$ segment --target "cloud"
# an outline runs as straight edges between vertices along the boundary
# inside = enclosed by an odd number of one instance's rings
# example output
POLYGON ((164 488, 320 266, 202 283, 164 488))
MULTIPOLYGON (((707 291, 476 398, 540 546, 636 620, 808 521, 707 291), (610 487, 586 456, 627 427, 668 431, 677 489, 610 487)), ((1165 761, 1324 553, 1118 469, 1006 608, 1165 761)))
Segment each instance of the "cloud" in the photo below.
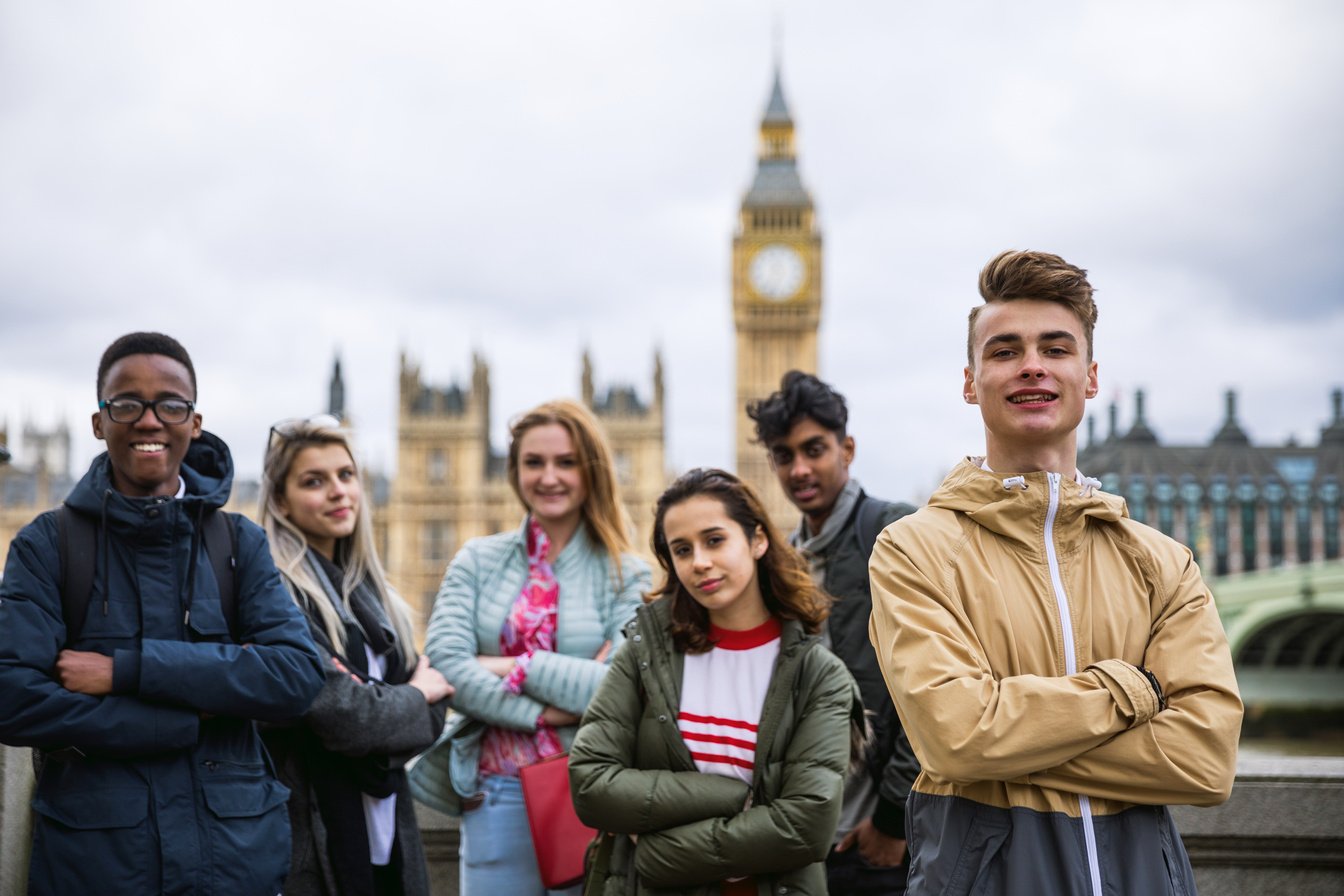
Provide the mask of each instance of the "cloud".
MULTIPOLYGON (((332 358, 339 350, 366 453, 393 468, 397 358, 405 350, 433 383, 467 379, 473 350, 491 363, 496 441, 510 415, 555 393, 577 393, 581 351, 592 350, 599 384, 630 382, 647 396, 654 348, 666 364, 670 464, 732 464, 733 414, 729 260, 738 203, 753 174, 757 127, 771 80, 773 19, 782 7, 782 76, 799 131, 802 176, 816 198, 826 248, 821 372, 849 395, 860 449, 857 471, 871 490, 902 499, 924 495, 957 456, 980 448, 979 417, 959 401, 965 322, 980 265, 1003 247, 1048 248, 1090 269, 1099 291, 1103 396, 1147 388, 1150 422, 1165 439, 1205 439, 1218 425, 1224 388, 1242 390, 1242 421, 1255 439, 1314 438, 1341 377, 1344 212, 1341 11, 1333 4, 1082 4, 689 3, 658 10, 617 3, 447 5, 405 1, 374 8, 354 3, 231 4, 228 8, 147 2, 74 10, 55 4, 0 6, 0 393, 0 421, 69 419, 81 433, 96 356, 117 334, 146 327, 178 334, 198 359, 207 424, 234 444, 241 472, 254 475, 268 424, 322 407, 332 358)), ((98 447, 82 433, 74 449, 82 464, 98 447)))

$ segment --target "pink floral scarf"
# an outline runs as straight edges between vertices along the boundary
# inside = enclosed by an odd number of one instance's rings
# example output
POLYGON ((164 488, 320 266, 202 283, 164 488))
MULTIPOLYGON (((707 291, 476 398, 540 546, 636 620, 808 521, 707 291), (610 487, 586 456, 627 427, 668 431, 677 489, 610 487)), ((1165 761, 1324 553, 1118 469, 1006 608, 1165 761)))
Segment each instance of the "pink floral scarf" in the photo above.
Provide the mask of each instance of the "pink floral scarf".
MULTIPOLYGON (((548 557, 550 540, 537 520, 529 517, 527 540, 528 576, 502 628, 500 636, 500 655, 516 657, 514 668, 500 684, 512 693, 521 694, 528 669, 536 652, 555 650, 559 587, 548 557)), ((554 729, 539 720, 535 733, 494 727, 488 728, 481 740, 480 774, 517 776, 519 768, 563 751, 563 746, 554 729)))

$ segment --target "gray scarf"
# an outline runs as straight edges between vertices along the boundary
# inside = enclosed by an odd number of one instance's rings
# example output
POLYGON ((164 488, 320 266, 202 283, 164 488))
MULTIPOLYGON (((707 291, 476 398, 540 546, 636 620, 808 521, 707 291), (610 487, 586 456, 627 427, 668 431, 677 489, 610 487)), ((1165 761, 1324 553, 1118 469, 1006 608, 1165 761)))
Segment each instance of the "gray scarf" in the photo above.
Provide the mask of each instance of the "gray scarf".
POLYGON ((814 581, 818 584, 823 583, 825 571, 825 551, 841 533, 855 508, 862 490, 858 480, 851 477, 843 487, 822 527, 820 532, 814 535, 809 534, 806 516, 802 517, 795 532, 790 536, 790 543, 802 552, 808 560, 814 581))

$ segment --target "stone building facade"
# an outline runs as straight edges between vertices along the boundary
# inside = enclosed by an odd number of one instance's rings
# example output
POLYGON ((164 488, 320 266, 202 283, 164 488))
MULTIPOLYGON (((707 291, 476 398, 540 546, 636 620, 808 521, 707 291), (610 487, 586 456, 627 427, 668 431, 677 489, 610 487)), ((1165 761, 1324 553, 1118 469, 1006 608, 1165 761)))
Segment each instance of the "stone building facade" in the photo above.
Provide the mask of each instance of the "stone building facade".
POLYGON ((1224 422, 1206 445, 1170 445, 1162 443, 1146 418, 1144 392, 1136 393, 1132 426, 1122 434, 1117 430, 1117 407, 1110 406, 1108 431, 1104 439, 1096 438, 1094 421, 1089 417, 1086 445, 1079 453, 1078 468, 1102 481, 1105 490, 1125 496, 1132 517, 1156 527, 1190 547, 1206 574, 1217 576, 1341 558, 1341 485, 1344 481, 1344 392, 1336 388, 1331 395, 1332 414, 1316 445, 1301 445, 1291 441, 1278 445, 1253 445, 1238 419, 1236 392, 1226 392, 1224 422))
MULTIPOLYGON (((379 509, 379 535, 389 576, 414 609, 419 626, 424 625, 448 563, 466 540, 512 528, 521 523, 523 509, 506 478, 506 454, 491 445, 490 368, 480 356, 473 356, 470 382, 443 387, 425 384, 419 365, 402 355, 399 386, 398 467, 387 504, 379 509)), ((582 401, 597 415, 612 448, 624 503, 634 525, 635 549, 648 556, 653 504, 669 481, 665 460, 665 415, 662 361, 655 354, 650 399, 643 401, 633 387, 622 385, 596 390, 589 356, 583 355, 580 388, 582 401)))

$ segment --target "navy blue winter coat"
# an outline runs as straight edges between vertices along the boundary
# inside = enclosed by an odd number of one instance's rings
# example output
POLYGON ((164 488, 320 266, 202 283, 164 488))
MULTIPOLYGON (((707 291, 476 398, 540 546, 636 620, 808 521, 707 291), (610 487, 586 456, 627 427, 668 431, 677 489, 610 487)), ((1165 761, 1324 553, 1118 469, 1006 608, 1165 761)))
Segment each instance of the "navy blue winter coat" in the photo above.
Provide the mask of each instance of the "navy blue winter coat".
POLYGON ((283 721, 303 714, 323 684, 321 665, 304 620, 275 570, 262 530, 244 519, 237 520, 238 644, 231 640, 198 524, 206 511, 222 507, 229 494, 233 470, 227 447, 217 438, 205 433, 191 445, 181 472, 187 489, 184 498, 130 498, 112 490, 107 455, 99 456, 66 501, 67 508, 101 520, 98 560, 87 617, 78 640, 68 646, 58 586, 60 571, 55 515, 45 513, 21 531, 11 545, 0 589, 0 742, 64 752, 46 760, 37 784, 30 894, 203 894, 272 896, 281 889, 290 853, 285 788, 276 781, 252 720, 283 721), (114 693, 98 698, 65 690, 54 676, 57 654, 65 646, 114 656, 114 693))

